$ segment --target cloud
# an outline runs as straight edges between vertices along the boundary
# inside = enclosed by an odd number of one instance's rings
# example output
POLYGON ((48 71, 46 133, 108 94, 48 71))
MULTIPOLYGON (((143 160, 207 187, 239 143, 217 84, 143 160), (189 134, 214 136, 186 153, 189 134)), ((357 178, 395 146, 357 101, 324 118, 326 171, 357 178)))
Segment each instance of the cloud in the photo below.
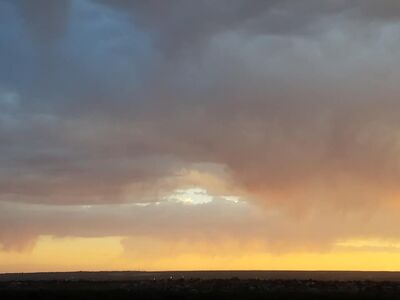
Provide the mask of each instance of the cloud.
MULTIPOLYGON (((395 206, 382 207, 366 215, 364 210, 355 211, 349 210, 333 210, 329 204, 311 208, 303 215, 288 215, 286 211, 278 209, 259 210, 259 206, 241 201, 232 201, 228 198, 214 197, 206 194, 201 197, 209 201, 196 204, 183 203, 175 197, 182 197, 184 191, 179 191, 174 198, 170 197, 166 200, 154 203, 56 206, 52 205, 1 203, 0 226, 1 245, 5 251, 25 251, 33 248, 40 236, 97 238, 106 237, 123 237, 122 245, 128 257, 132 251, 135 253, 154 244, 159 244, 170 249, 179 249, 183 254, 197 251, 202 252, 211 251, 219 251, 225 247, 230 247, 235 244, 238 249, 249 251, 254 247, 259 251, 274 253, 328 252, 333 251, 338 243, 344 246, 353 245, 351 241, 357 239, 362 241, 375 239, 396 241, 399 233, 399 216, 395 206), (136 243, 136 250, 131 248, 136 243), (137 245, 144 241, 143 246, 137 245)), ((188 196, 195 191, 187 192, 188 196)))
POLYGON ((25 1, 16 1, 16 4, 20 10, 23 17, 26 23, 26 27, 31 31, 33 38, 37 40, 38 43, 49 43, 63 36, 67 27, 68 15, 70 7, 70 1, 64 0, 58 1, 41 0, 33 2, 25 1))
MULTIPOLYGON (((85 235, 89 223, 102 229, 92 235, 152 235, 173 236, 163 222, 173 220, 171 228, 176 231, 192 224, 200 235, 202 226, 223 226, 215 235, 231 232, 230 226, 245 232, 254 231, 254 238, 297 244, 328 245, 336 239, 367 234, 361 225, 367 220, 381 220, 398 201, 399 159, 398 81, 399 77, 397 5, 394 1, 336 1, 325 3, 318 1, 237 1, 232 2, 164 1, 69 1, 7 2, 1 3, 6 25, 0 27, 0 63, 5 66, 0 71, 0 201, 27 207, 17 220, 27 219, 36 225, 34 234, 21 229, 21 241, 43 234, 66 235, 85 235), (137 214, 135 221, 112 225, 120 215, 104 214, 102 204, 121 209, 122 203, 163 202, 175 189, 204 188, 217 197, 229 193, 261 207, 259 223, 245 223, 252 218, 238 215, 204 224, 200 218, 215 208, 213 204, 197 207, 193 216, 187 206, 162 206, 170 215, 165 220, 155 204, 151 206, 152 213, 144 220, 137 214), (55 224, 68 224, 61 216, 61 211, 70 213, 80 221, 65 232, 55 224), (89 213, 74 211, 79 205, 99 205, 99 209, 89 213), (265 221, 268 209, 280 211, 282 219, 265 221), (297 235, 291 230, 293 222, 302 222, 297 235), (32 211, 32 203, 45 206, 44 210, 32 211), (149 222, 161 222, 156 230, 151 229, 149 222), (266 227, 275 230, 254 230, 266 227)), ((379 226, 373 235, 392 236, 397 232, 379 226)), ((10 244, 8 234, 0 236, 4 244, 10 244)))

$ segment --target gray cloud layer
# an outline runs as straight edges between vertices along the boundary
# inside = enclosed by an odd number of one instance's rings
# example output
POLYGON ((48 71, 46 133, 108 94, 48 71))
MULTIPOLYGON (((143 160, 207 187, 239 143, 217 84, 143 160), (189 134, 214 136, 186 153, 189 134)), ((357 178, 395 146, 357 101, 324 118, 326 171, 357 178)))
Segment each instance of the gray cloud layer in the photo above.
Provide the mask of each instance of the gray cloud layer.
MULTIPOLYGON (((396 1, 241 1, 51 1, 6 1, 0 2, 0 64, 0 200, 17 203, 37 203, 51 205, 158 201, 172 190, 190 185, 183 174, 201 168, 204 173, 219 177, 209 165, 221 168, 226 187, 249 201, 285 210, 314 211, 328 204, 338 211, 368 215, 379 207, 395 204, 400 176, 399 155, 400 103, 397 98, 399 93, 399 28, 400 4, 396 1)), ((219 190, 205 181, 190 181, 191 186, 202 185, 218 194, 219 190)), ((337 230, 333 235, 341 236, 344 232, 337 230)))

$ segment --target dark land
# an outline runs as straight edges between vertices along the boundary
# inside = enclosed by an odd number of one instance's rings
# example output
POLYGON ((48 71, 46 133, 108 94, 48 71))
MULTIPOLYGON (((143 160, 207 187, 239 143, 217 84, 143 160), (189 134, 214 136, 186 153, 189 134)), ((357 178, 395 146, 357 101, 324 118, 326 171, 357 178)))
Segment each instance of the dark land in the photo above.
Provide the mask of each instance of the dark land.
POLYGON ((80 272, 58 273, 34 273, 0 274, 0 299, 148 299, 312 299, 400 299, 400 272, 320 272, 292 271, 202 271, 176 272, 80 272))

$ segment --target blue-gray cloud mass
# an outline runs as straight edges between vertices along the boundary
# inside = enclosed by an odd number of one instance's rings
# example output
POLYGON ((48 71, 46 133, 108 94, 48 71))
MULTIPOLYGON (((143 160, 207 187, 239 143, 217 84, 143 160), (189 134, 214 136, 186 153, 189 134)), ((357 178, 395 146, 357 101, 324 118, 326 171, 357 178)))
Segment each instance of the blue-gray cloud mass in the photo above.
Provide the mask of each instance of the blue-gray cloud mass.
MULTIPOLYGON (((398 196, 400 135, 399 67, 400 3, 394 0, 334 1, 299 0, 269 1, 139 1, 2 0, 0 4, 0 205, 7 205, 6 214, 20 221, 34 203, 48 207, 43 212, 47 224, 55 221, 47 216, 54 206, 107 205, 126 203, 159 202, 176 189, 200 186, 218 197, 228 191, 256 205, 287 211, 287 219, 310 210, 312 217, 320 220, 315 211, 326 206, 345 213, 365 213, 367 220, 376 209, 389 209, 398 196), (205 177, 219 178, 223 184, 210 183, 205 177), (203 174, 202 178, 190 176, 193 172, 203 174)), ((43 224, 33 217, 33 236, 44 234, 43 224)), ((359 225, 366 222, 361 216, 355 221, 353 234, 367 234, 359 225)), ((332 239, 344 236, 342 229, 334 230, 328 223, 332 239)), ((9 232, 1 227, 0 238, 6 236, 9 245, 9 232)), ((385 232, 386 236, 396 236, 397 232, 385 232)), ((262 235, 279 235, 262 231, 262 235)), ((321 239, 311 234, 310 239, 321 239)))

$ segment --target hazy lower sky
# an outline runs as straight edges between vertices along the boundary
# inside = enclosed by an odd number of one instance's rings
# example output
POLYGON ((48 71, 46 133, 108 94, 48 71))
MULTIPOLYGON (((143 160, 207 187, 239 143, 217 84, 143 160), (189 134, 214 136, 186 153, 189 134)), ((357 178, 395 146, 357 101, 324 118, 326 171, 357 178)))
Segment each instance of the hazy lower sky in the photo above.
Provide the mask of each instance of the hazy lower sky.
POLYGON ((396 0, 254 0, 170 0, 0 0, 0 272, 83 270, 252 269, 400 270, 400 2, 396 0))

